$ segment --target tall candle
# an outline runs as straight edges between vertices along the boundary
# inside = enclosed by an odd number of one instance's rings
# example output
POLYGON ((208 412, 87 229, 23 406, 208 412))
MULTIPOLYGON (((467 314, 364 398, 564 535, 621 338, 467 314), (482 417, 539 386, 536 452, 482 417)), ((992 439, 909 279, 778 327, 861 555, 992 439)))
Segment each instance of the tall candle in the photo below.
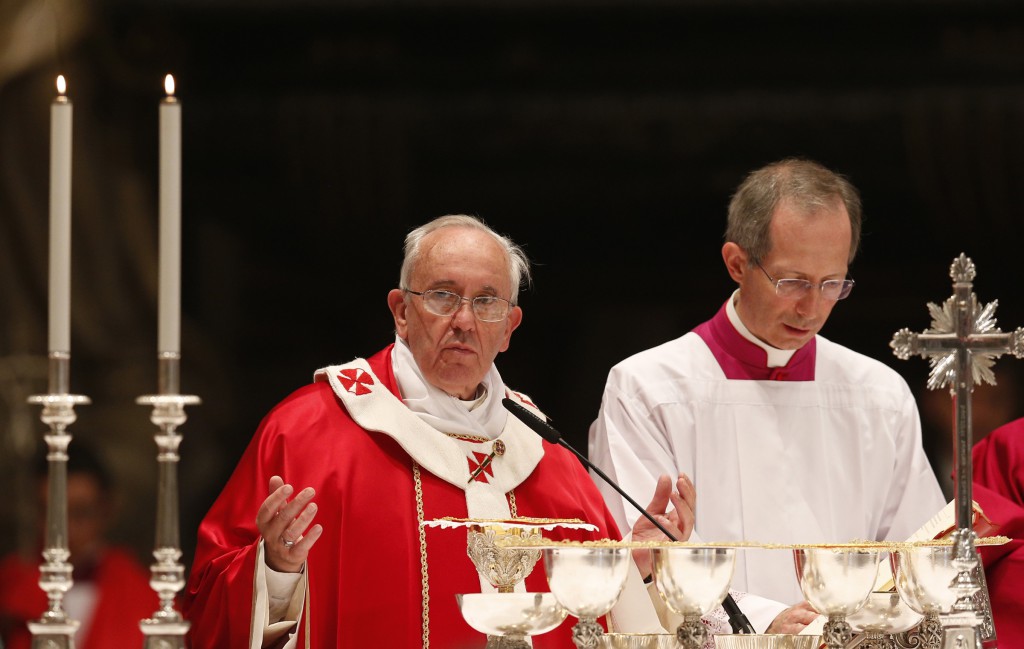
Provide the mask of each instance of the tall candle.
POLYGON ((165 78, 166 97, 162 100, 159 111, 160 144, 159 149, 159 262, 158 338, 158 353, 180 353, 181 220, 181 107, 174 95, 175 86, 173 77, 169 74, 165 78))
POLYGON ((58 94, 51 107, 50 193, 49 284, 49 299, 48 348, 50 352, 70 353, 70 299, 71 211, 72 103, 67 99, 65 78, 61 75, 57 79, 58 94))

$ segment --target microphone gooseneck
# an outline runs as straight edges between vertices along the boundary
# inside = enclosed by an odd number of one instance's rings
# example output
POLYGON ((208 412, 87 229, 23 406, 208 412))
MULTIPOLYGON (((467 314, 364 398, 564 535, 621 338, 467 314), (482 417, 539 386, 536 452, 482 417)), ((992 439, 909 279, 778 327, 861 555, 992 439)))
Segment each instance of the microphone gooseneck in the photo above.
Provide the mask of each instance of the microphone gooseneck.
MULTIPOLYGON (((584 465, 593 471, 612 487, 640 513, 672 541, 678 541, 677 537, 669 531, 631 497, 615 482, 587 458, 566 442, 557 430, 518 402, 507 397, 501 400, 506 409, 549 443, 561 445, 577 456, 584 465)), ((735 634, 755 634, 754 628, 728 592, 722 604, 729 617, 729 622, 735 634)))

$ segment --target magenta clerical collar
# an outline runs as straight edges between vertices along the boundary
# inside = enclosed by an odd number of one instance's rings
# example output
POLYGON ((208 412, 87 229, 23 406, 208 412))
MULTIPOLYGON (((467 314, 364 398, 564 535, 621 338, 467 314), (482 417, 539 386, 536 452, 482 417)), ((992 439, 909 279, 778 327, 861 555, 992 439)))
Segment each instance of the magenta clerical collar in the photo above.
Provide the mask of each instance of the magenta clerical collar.
POLYGON ((816 346, 816 340, 812 339, 805 345, 794 353, 785 367, 767 367, 767 351, 743 337, 730 322, 726 310, 726 303, 720 309, 712 319, 698 326, 694 330, 708 346, 728 379, 741 380, 814 381, 816 346))

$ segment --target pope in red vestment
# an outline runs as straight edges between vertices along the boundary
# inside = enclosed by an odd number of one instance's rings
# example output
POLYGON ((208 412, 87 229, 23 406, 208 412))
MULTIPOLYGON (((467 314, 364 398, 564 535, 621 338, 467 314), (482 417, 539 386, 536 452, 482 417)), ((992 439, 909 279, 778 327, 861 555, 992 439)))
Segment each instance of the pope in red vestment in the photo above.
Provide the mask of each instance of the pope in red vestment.
MULTIPOLYGON (((253 516, 266 497, 266 486, 272 475, 316 488, 323 534, 310 551, 307 563, 308 595, 298 627, 298 646, 343 648, 435 646, 445 648, 482 647, 487 639, 467 625, 458 609, 455 594, 481 592, 481 581, 467 553, 466 529, 424 528, 421 522, 446 517, 476 517, 468 508, 475 498, 473 487, 495 483, 518 517, 575 518, 598 526, 596 534, 566 529, 545 534, 550 538, 619 538, 619 532, 598 491, 578 460, 562 448, 543 441, 510 415, 501 437, 507 449, 464 488, 441 476, 457 473, 461 483, 493 448, 493 441, 465 442, 451 438, 430 429, 402 404, 392 370, 391 346, 371 358, 319 372, 316 382, 293 393, 265 418, 231 478, 200 527, 196 556, 184 603, 194 649, 222 649, 251 646, 254 583, 262 543, 253 516), (523 453, 537 456, 525 475, 505 477, 523 453)), ((556 630, 533 639, 536 647, 571 647, 570 629, 576 620, 571 616, 556 630)), ((548 591, 542 564, 524 580, 527 592, 548 591)), ((518 394, 508 392, 510 397, 533 407, 518 394)))
POLYGON ((998 646, 1009 648, 1024 647, 1024 419, 1018 419, 998 428, 974 446, 972 455, 973 465, 972 496, 989 518, 999 525, 997 534, 1010 537, 1010 542, 1002 546, 979 546, 983 562, 991 603, 998 646))

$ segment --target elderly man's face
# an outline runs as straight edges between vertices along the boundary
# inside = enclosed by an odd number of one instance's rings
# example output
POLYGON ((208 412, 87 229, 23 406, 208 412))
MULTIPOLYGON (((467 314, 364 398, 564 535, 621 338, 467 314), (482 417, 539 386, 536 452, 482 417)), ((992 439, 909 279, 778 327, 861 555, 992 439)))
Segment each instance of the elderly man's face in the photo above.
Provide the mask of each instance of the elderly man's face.
MULTIPOLYGON (((808 215, 784 199, 776 208, 770 225, 772 248, 761 262, 766 272, 776 279, 787 278, 805 279, 815 284, 832 279, 844 279, 847 273, 851 236, 851 228, 848 214, 841 201, 808 215)), ((813 338, 826 322, 836 302, 822 297, 816 288, 797 300, 777 296, 774 285, 760 268, 748 265, 747 253, 731 242, 722 250, 730 275, 740 284, 740 293, 736 308, 741 320, 754 336, 774 347, 787 350, 799 349, 813 338)))
MULTIPOLYGON (((464 302, 452 316, 438 316, 427 311, 420 297, 395 288, 388 297, 398 336, 407 342, 421 371, 431 384, 451 395, 466 399, 472 398, 497 355, 508 348, 511 335, 521 322, 522 312, 519 307, 512 308, 504 321, 483 323, 476 318, 469 302, 464 302)), ((411 274, 409 289, 420 292, 431 289, 444 289, 470 299, 486 295, 510 299, 512 287, 508 259, 503 248, 487 233, 473 228, 450 226, 429 233, 421 243, 421 254, 411 274)))

